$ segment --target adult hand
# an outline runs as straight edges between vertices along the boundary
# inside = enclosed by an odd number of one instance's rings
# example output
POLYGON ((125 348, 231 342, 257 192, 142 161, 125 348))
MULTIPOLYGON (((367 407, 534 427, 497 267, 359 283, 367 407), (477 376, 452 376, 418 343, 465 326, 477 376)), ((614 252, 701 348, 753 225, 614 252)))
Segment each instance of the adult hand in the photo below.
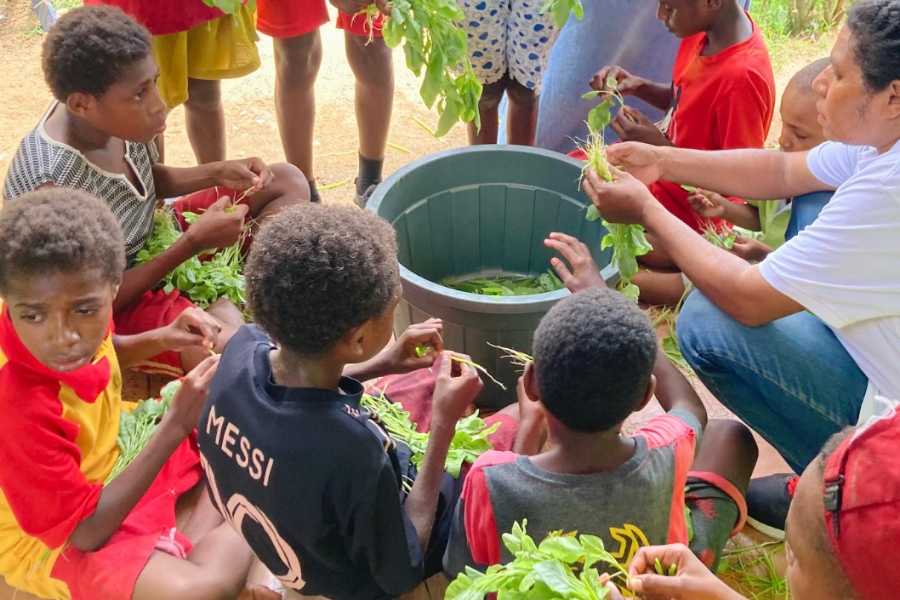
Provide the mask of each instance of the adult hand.
POLYGON ((561 254, 565 261, 553 256, 550 262, 552 267, 568 290, 575 293, 588 288, 605 286, 605 282, 587 246, 579 240, 564 233, 552 232, 544 242, 545 246, 561 254))
POLYGON ((638 224, 644 224, 644 214, 647 207, 656 200, 643 183, 628 173, 613 168, 614 181, 605 183, 593 170, 588 170, 582 180, 582 186, 585 192, 604 219, 613 223, 638 224))
POLYGON ((641 142, 656 146, 671 146, 671 142, 648 117, 638 110, 624 105, 610 125, 622 141, 634 141, 641 142))
POLYGON ((662 175, 660 149, 654 146, 637 142, 623 142, 608 146, 606 150, 608 161, 616 167, 629 173, 645 184, 650 184, 660 179, 662 175))
POLYGON ((404 332, 385 352, 383 357, 384 361, 382 368, 385 373, 407 373, 418 369, 431 367, 444 348, 442 336, 442 320, 433 318, 420 323, 410 325, 404 332), (422 356, 418 355, 417 348, 428 347, 428 352, 422 356))
POLYGON ((175 351, 179 351, 192 347, 202 347, 208 349, 214 348, 219 334, 222 328, 218 321, 205 311, 195 307, 190 307, 182 312, 174 321, 161 330, 163 342, 168 349, 175 351))
POLYGON ((616 81, 616 89, 623 95, 634 95, 638 90, 646 81, 642 78, 633 75, 621 67, 614 65, 610 65, 602 68, 594 75, 589 84, 592 89, 599 91, 611 91, 607 85, 607 80, 611 78, 616 81))
POLYGON ((182 379, 181 386, 173 398, 172 404, 165 417, 171 424, 179 428, 185 437, 191 433, 197 426, 203 406, 206 400, 210 384, 219 364, 219 355, 207 357, 182 379))
POLYGON ((749 262, 760 262, 766 258, 773 250, 770 246, 760 241, 754 239, 738 236, 735 240, 731 252, 749 262))
POLYGON ((273 179, 273 172, 260 158, 252 157, 244 159, 224 161, 216 164, 216 176, 217 184, 226 187, 243 192, 254 193, 267 187, 273 179))
POLYGON ((246 204, 232 205, 232 199, 224 196, 210 206, 188 230, 185 234, 193 246, 195 254, 205 250, 223 248, 235 244, 243 231, 244 219, 249 209, 246 204))
MULTIPOLYGON (((453 352, 441 352, 439 361, 438 374, 432 400, 432 426, 455 427, 456 422, 465 414, 482 388, 483 384, 476 370, 469 365, 452 359, 453 352)), ((457 354, 455 355, 468 359, 468 356, 457 354)))
POLYGON ((723 217, 725 213, 726 205, 729 201, 718 193, 705 190, 698 189, 689 195, 688 200, 693 210, 700 215, 707 218, 719 218, 723 217))
POLYGON ((685 545, 673 545, 641 548, 632 561, 629 570, 629 588, 644 598, 672 600, 737 600, 743 598, 732 590, 708 570, 705 566, 685 545), (674 564, 677 570, 675 576, 657 575, 655 567, 657 560, 666 571, 674 564))

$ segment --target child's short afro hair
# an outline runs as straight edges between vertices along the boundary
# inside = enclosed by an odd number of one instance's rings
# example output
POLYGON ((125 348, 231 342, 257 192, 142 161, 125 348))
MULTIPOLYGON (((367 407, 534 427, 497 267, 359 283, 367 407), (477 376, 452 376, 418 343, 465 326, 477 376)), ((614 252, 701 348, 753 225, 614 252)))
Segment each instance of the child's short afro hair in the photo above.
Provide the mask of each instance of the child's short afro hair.
POLYGON ((126 265, 124 240, 119 223, 106 204, 97 198, 83 191, 58 187, 48 187, 27 193, 12 201, 8 201, 0 212, 0 293, 5 293, 13 277, 40 275, 49 272, 70 272, 96 269, 105 281, 116 284, 120 282, 126 265))
POLYGON ((310 204, 285 210, 265 224, 255 238, 246 267, 248 302, 255 321, 278 343, 301 355, 316 356, 326 352, 350 329, 384 313, 400 287, 395 235, 391 225, 375 215, 351 205, 330 205, 310 204))
POLYGON ((648 388, 657 350, 656 335, 648 319, 636 305, 617 292, 606 288, 594 288, 568 297, 553 307, 541 321, 535 333, 533 347, 535 372, 542 402, 548 411, 566 427, 579 432, 597 432, 607 430, 623 422, 644 396, 648 388))
POLYGON ((44 42, 42 60, 45 79, 56 99, 63 103, 71 93, 82 92, 101 97, 121 76, 124 69, 151 54, 151 40, 149 32, 119 9, 107 6, 87 6, 74 9, 62 16, 48 33, 44 42))

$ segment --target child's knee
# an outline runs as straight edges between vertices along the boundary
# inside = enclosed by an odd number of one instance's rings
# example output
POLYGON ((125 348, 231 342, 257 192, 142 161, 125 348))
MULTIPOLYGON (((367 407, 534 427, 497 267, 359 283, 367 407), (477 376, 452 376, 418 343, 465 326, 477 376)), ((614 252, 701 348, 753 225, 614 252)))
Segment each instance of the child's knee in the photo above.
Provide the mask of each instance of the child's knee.
POLYGON ((537 105, 538 97, 536 93, 531 89, 513 80, 507 88, 507 93, 511 102, 521 107, 533 106, 537 105))
POLYGON ((504 87, 500 81, 495 83, 489 84, 483 86, 482 96, 479 101, 479 110, 486 111, 495 110, 498 108, 504 93, 504 87))
POLYGON ((317 33, 288 39, 279 39, 275 41, 275 63, 279 79, 289 85, 301 85, 310 86, 314 84, 317 75, 322 61, 322 50, 321 41, 317 33))
POLYGON ((723 419, 714 419, 709 422, 704 433, 704 444, 707 440, 712 443, 716 443, 717 447, 726 448, 733 448, 743 463, 755 465, 759 453, 758 446, 751 430, 743 423, 735 420, 723 419))
POLYGON ((346 46, 348 60, 357 82, 370 86, 374 86, 380 89, 390 89, 393 85, 392 52, 381 39, 375 39, 370 44, 366 36, 353 35, 348 33, 346 46))
POLYGON ((286 201, 300 203, 310 201, 310 189, 308 180, 304 173, 294 165, 289 163, 277 163, 270 166, 273 176, 273 189, 277 191, 279 197, 284 198, 286 201))
POLYGON ((188 98, 185 104, 191 108, 206 110, 217 110, 222 107, 221 89, 220 81, 189 79, 188 90, 188 98))

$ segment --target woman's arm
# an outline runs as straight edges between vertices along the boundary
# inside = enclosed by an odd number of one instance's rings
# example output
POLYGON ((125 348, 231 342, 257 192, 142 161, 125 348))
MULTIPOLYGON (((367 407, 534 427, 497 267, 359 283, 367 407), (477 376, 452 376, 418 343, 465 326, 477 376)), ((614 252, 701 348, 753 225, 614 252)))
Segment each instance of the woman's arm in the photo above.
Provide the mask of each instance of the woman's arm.
POLYGON ((589 172, 583 183, 585 191, 603 216, 611 222, 643 224, 653 236, 656 244, 667 253, 683 273, 715 304, 735 319, 746 325, 759 325, 803 310, 802 306, 775 289, 763 278, 757 267, 725 250, 713 247, 703 238, 663 207, 652 195, 644 184, 626 173, 618 172, 616 181, 609 183, 603 182, 593 172, 589 172))
POLYGON ((79 524, 68 540, 72 545, 83 552, 90 552, 102 547, 122 523, 150 486, 162 467, 178 446, 196 426, 213 375, 218 364, 218 357, 210 357, 195 368, 184 380, 181 388, 176 395, 173 404, 147 445, 124 471, 104 488, 94 513, 79 524))
POLYGON ((659 179, 663 179, 715 191, 724 195, 755 199, 788 198, 810 192, 835 189, 816 179, 807 166, 807 152, 780 152, 757 149, 710 151, 693 150, 670 147, 658 147, 637 143, 624 143, 611 145, 606 153, 610 162, 648 184, 659 179))

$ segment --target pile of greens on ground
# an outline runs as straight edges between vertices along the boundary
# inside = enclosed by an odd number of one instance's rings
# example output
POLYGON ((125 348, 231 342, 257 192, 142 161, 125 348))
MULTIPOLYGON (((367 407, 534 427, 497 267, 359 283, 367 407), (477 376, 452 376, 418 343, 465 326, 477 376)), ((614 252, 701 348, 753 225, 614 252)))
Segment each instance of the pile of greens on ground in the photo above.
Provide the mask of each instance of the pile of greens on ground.
MULTIPOLYGON (((626 568, 609 552, 605 550, 602 539, 596 536, 572 533, 552 532, 538 545, 526 532, 527 521, 523 521, 521 525, 514 523, 511 533, 503 534, 502 541, 514 560, 506 564, 491 566, 483 573, 469 567, 448 586, 445 596, 445 600, 481 600, 488 594, 497 593, 499 599, 558 599, 601 600, 608 597, 607 580, 624 586, 628 577, 626 568), (601 572, 609 573, 609 577, 602 576, 601 572)), ((667 570, 657 563, 656 568, 658 573, 673 576, 677 571, 676 565, 670 565, 667 570)))
MULTIPOLYGON (((400 404, 390 401, 383 393, 378 397, 367 394, 363 395, 360 405, 369 411, 373 418, 382 425, 391 437, 409 447, 412 454, 411 460, 416 467, 420 467, 428 444, 429 434, 418 431, 409 414, 400 404)), ((459 477, 463 464, 472 463, 485 452, 491 449, 489 438, 499 427, 499 422, 489 427, 476 412, 458 421, 445 463, 445 470, 453 477, 459 477)))
POLYGON ((564 287, 562 283, 554 273, 549 271, 538 276, 516 275, 501 275, 493 277, 476 277, 465 279, 446 278, 441 281, 442 285, 465 292, 483 295, 498 296, 515 296, 539 294, 557 290, 564 287))
MULTIPOLYGON (((652 247, 647 240, 643 226, 636 224, 617 224, 603 220, 602 224, 607 231, 601 241, 601 249, 613 248, 611 262, 617 269, 620 277, 618 287, 622 294, 636 302, 641 290, 631 281, 638 272, 637 258, 650 252, 652 247)), ((583 99, 591 99, 603 95, 604 99, 589 112, 587 124, 589 133, 589 138, 583 149, 587 155, 585 170, 591 169, 603 180, 612 182, 613 176, 606 158, 606 146, 603 132, 612 120, 612 110, 615 104, 623 105, 623 98, 618 92, 616 78, 610 77, 605 84, 608 91, 601 92, 593 91, 584 95, 583 99)), ((587 210, 586 220, 595 221, 603 218, 592 204, 587 210)))
POLYGON ((105 483, 108 483, 124 471, 145 447, 155 432, 163 416, 171 405, 173 399, 181 385, 180 381, 176 380, 170 382, 161 389, 159 399, 151 398, 140 401, 135 409, 129 412, 121 412, 117 443, 119 450, 119 455, 105 483))
MULTIPOLYGON (((243 273, 243 245, 244 241, 243 237, 234 244, 206 257, 193 256, 168 273, 162 281, 162 289, 168 293, 175 289, 179 290, 200 308, 205 308, 223 296, 241 308, 245 303, 245 281, 243 273)), ((137 255, 136 259, 139 264, 152 259, 170 247, 182 234, 173 215, 167 209, 160 209, 155 213, 153 229, 144 247, 137 255)), ((198 217, 195 213, 186 212, 182 214, 189 223, 195 222, 198 217)))

